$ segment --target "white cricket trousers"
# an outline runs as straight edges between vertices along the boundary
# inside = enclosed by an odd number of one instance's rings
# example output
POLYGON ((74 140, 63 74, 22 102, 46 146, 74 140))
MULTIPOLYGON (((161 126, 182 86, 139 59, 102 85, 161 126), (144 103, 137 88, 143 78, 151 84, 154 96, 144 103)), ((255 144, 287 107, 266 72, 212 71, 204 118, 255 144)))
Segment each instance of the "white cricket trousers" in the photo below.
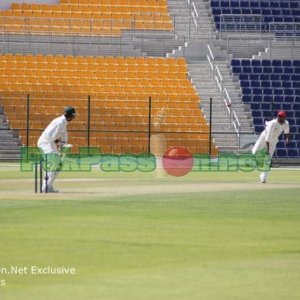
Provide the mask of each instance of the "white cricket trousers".
MULTIPOLYGON (((48 142, 44 142, 39 140, 38 143, 38 147, 42 150, 44 155, 53 154, 57 154, 59 157, 59 153, 58 151, 55 143, 54 142, 50 143, 48 142)), ((48 178, 47 183, 48 189, 51 189, 55 180, 58 176, 59 175, 59 171, 49 171, 47 172, 48 178)), ((46 187, 46 179, 45 177, 43 184, 43 189, 47 188, 46 187)))
MULTIPOLYGON (((261 134, 257 140, 255 144, 252 149, 252 154, 255 155, 259 150, 263 150, 263 149, 267 150, 267 147, 264 134, 261 134)), ((270 159, 272 158, 276 148, 277 140, 275 143, 274 141, 269 143, 269 151, 270 159)), ((262 181, 266 181, 269 173, 268 171, 262 171, 260 175, 260 180, 262 181)))

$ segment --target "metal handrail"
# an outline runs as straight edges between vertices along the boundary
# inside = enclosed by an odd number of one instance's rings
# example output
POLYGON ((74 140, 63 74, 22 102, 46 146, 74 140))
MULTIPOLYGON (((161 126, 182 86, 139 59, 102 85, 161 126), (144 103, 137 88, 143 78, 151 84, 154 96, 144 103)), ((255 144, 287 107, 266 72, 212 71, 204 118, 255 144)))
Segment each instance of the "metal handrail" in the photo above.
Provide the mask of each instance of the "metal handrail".
POLYGON ((233 128, 236 133, 238 141, 238 146, 240 143, 240 133, 241 125, 236 113, 232 108, 232 102, 230 98, 229 94, 226 88, 223 87, 223 80, 222 75, 218 67, 215 63, 213 54, 211 49, 209 45, 207 45, 208 52, 207 57, 207 59, 211 68, 213 73, 216 73, 216 76, 213 76, 214 81, 215 80, 220 91, 221 98, 227 111, 229 115, 229 121, 233 128))
POLYGON ((243 14, 245 15, 227 14, 221 14, 220 17, 220 31, 221 37, 223 37, 223 33, 232 32, 232 30, 228 30, 228 25, 232 25, 234 29, 234 32, 238 32, 242 33, 247 32, 255 32, 259 31, 261 34, 262 28, 262 19, 263 19, 261 15, 249 15, 243 14), (248 21, 248 19, 252 19, 252 21, 248 21), (226 28, 224 28, 224 23, 226 26, 226 28))
POLYGON ((216 65, 215 70, 216 68, 216 74, 215 79, 219 88, 219 89, 221 93, 221 97, 222 97, 223 87, 223 79, 220 72, 218 67, 216 65))
POLYGON ((225 97, 223 97, 223 99, 225 106, 227 109, 227 111, 231 119, 231 103, 232 103, 226 88, 224 88, 224 91, 225 97))
MULTIPOLYGON (((98 32, 99 28, 112 31, 113 36, 115 36, 113 30, 118 29, 120 32, 130 30, 134 32, 136 30, 149 31, 149 28, 138 28, 137 26, 138 22, 143 21, 136 18, 140 17, 147 16, 149 21, 153 23, 153 32, 157 29, 157 24, 161 24, 160 16, 165 15, 160 13, 134 13, 130 19, 122 18, 124 19, 100 19, 78 18, 60 18, 38 17, 12 16, 0 16, 0 33, 20 33, 25 34, 32 33, 36 34, 40 33, 45 34, 70 34, 68 35, 76 34, 80 34, 80 30, 85 29, 85 31, 81 33, 85 35, 88 33, 93 36, 102 36, 98 32), (119 25, 114 29, 114 24, 119 25), (64 28, 69 31, 63 31, 64 28), (119 24, 123 24, 122 28, 119 24), (20 30, 15 28, 20 27, 20 30)), ((168 14, 170 22, 172 22, 172 29, 165 29, 165 31, 174 33, 175 24, 173 24, 173 15, 168 14)), ((105 35, 108 35, 106 31, 105 35)))
POLYGON ((212 59, 213 61, 214 59, 214 57, 211 49, 209 45, 207 45, 207 49, 208 47, 209 54, 212 59))
POLYGON ((193 9, 191 13, 196 27, 198 27, 198 19, 199 15, 196 8, 195 3, 196 2, 192 2, 192 5, 191 5, 193 9))
POLYGON ((235 111, 233 111, 233 119, 232 123, 235 131, 237 135, 238 141, 238 145, 240 148, 240 131, 241 125, 239 121, 235 111))

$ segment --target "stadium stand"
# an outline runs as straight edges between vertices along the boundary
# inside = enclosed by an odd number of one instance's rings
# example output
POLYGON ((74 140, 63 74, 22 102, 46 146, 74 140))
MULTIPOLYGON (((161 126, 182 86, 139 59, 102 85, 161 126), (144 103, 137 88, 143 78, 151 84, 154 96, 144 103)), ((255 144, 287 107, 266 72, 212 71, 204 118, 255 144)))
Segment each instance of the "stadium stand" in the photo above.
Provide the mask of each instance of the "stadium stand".
POLYGON ((251 60, 247 59, 241 60, 237 59, 233 59, 231 63, 233 73, 239 77, 240 82, 243 94, 243 102, 250 105, 252 114, 254 127, 256 132, 260 133, 264 128, 265 121, 273 118, 275 113, 279 110, 285 110, 287 114, 287 118, 290 124, 290 128, 292 136, 292 140, 286 149, 283 141, 280 141, 276 153, 276 157, 287 158, 294 158, 300 156, 300 82, 300 60, 251 60))
MULTIPOLYGON (((238 16, 242 15, 253 16, 260 16, 259 20, 260 26, 260 30, 265 31, 269 31, 270 23, 274 22, 279 23, 283 22, 290 23, 295 23, 300 22, 300 4, 298 0, 275 1, 269 0, 263 0, 259 1, 255 0, 231 0, 227 1, 223 0, 211 0, 210 2, 212 11, 217 30, 224 29, 228 31, 236 31, 237 28, 233 23, 227 24, 224 21, 222 25, 222 15, 226 15, 228 16, 232 15, 238 16)), ((245 25, 249 20, 245 19, 245 25)), ((237 26, 241 26, 238 23, 237 26)))
POLYGON ((66 0, 57 5, 20 3, 12 3, 11 10, 0 11, 0 27, 3 31, 7 31, 22 34, 46 34, 50 32, 57 35, 78 34, 76 35, 115 36, 120 36, 122 31, 134 28, 136 30, 152 30, 173 31, 173 26, 172 21, 168 13, 167 4, 166 0, 135 0, 131 1, 123 0, 118 1, 114 0, 98 1, 79 0, 79 1, 66 0))
MULTIPOLYGON (((30 94, 30 146, 36 145, 37 139, 43 129, 51 119, 61 113, 63 106, 74 105, 78 111, 78 116, 70 126, 70 142, 77 147, 87 145, 86 131, 87 123, 87 95, 91 96, 92 128, 90 146, 101 147, 103 152, 124 153, 132 152, 136 153, 147 152, 148 110, 148 97, 153 96, 153 117, 164 106, 167 110, 167 117, 165 122, 159 129, 166 132, 166 140, 167 146, 185 145, 194 153, 208 153, 208 126, 198 107, 199 98, 187 76, 187 67, 185 59, 181 58, 105 57, 98 57, 38 55, 4 54, 0 56, 1 101, 9 123, 12 129, 20 130, 21 142, 26 145, 26 93, 30 94)), ((213 147, 213 154, 217 154, 217 149, 213 147)))

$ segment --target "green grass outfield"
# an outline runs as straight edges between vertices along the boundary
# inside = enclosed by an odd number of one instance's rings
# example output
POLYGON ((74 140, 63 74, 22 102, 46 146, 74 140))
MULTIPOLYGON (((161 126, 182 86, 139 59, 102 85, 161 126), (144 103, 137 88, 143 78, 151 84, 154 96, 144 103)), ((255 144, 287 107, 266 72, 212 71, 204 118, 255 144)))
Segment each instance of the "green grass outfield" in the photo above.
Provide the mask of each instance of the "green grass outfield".
POLYGON ((300 170, 272 170, 268 184, 259 184, 257 172, 245 173, 195 173, 179 178, 156 178, 153 174, 137 173, 102 173, 96 168, 90 173, 64 173, 56 182, 61 194, 33 194, 33 173, 20 173, 14 165, 0 164, 0 283, 5 280, 5 285, 0 287, 0 300, 7 300, 159 300, 265 300, 300 299, 300 170), (30 273, 31 266, 76 268, 76 275, 35 275, 30 273), (12 267, 27 268, 29 274, 3 274, 12 267))

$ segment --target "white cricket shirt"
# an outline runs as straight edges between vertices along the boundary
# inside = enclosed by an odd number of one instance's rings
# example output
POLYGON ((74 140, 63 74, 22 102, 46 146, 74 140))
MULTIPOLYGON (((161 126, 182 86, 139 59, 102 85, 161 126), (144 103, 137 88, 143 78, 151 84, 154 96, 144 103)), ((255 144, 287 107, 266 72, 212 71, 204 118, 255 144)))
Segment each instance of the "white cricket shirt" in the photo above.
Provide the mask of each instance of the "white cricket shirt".
POLYGON ((265 141, 270 143, 275 142, 275 144, 278 140, 278 138, 281 134, 283 132, 286 134, 288 134, 290 130, 289 129, 289 124, 287 120, 285 120, 283 124, 280 124, 277 119, 273 119, 272 121, 266 122, 266 127, 262 134, 264 135, 265 139, 265 141))
POLYGON ((64 115, 60 116, 61 117, 56 118, 49 124, 40 137, 38 143, 51 143, 58 139, 61 139, 61 141, 67 143, 68 138, 67 131, 67 121, 64 115))

